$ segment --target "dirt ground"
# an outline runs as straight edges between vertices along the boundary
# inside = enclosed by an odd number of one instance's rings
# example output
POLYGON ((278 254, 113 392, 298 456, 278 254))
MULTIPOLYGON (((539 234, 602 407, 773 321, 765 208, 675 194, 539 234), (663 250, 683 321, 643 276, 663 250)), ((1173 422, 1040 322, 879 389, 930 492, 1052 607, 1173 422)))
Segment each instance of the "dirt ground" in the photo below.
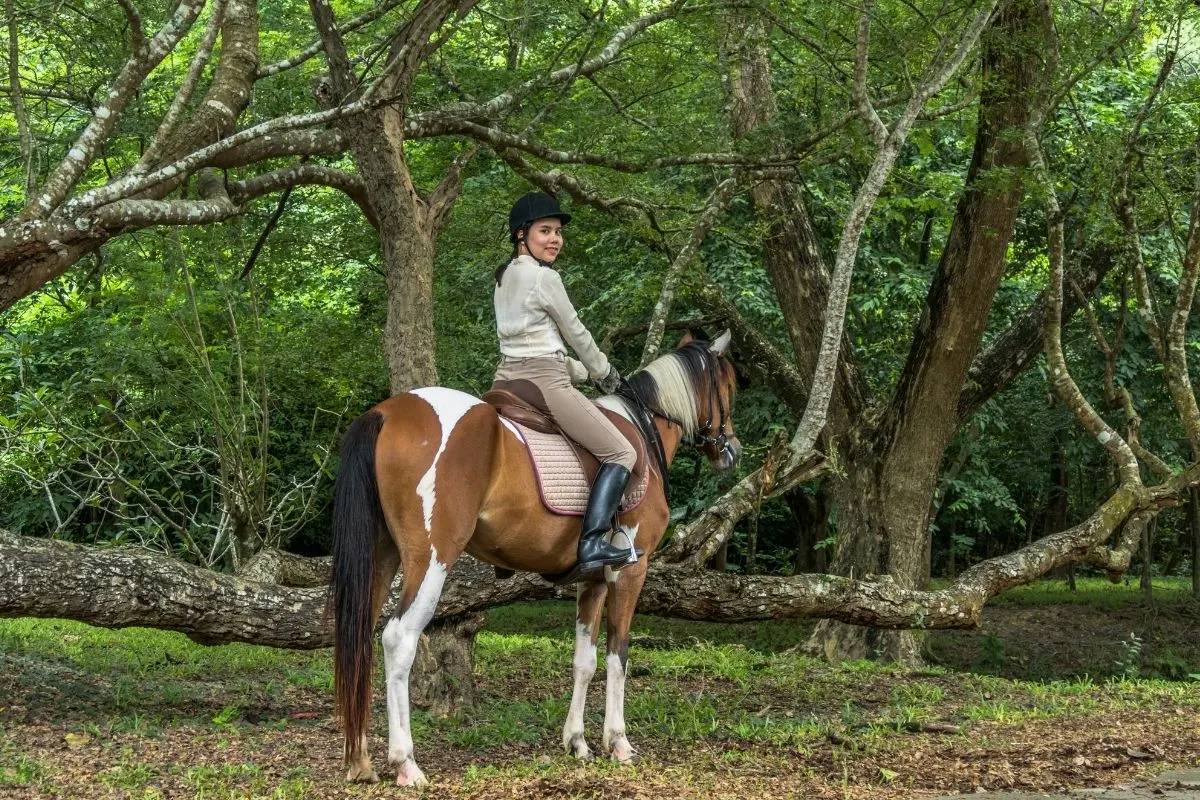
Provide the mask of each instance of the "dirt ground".
MULTIPOLYGON (((1115 647, 1135 622, 1143 640, 1142 660, 1199 673, 1200 628, 1189 614, 1138 611, 1103 612, 1084 606, 998 607, 989 610, 984 630, 930 643, 931 652, 944 664, 956 663, 975 672, 918 671, 848 675, 842 668, 815 664, 804 668, 814 690, 802 698, 752 678, 742 685, 691 673, 670 681, 669 718, 659 724, 630 718, 630 734, 641 760, 634 767, 576 762, 559 753, 557 738, 562 718, 521 719, 508 737, 473 742, 463 734, 473 726, 492 725, 508 706, 569 693, 569 674, 547 678, 534 667, 480 677, 481 717, 418 727, 418 758, 433 782, 425 797, 516 798, 910 798, 1005 790, 1049 792, 1124 784, 1168 769, 1200 767, 1200 681, 1152 682, 1078 683, 1079 713, 1071 711, 1071 695, 1057 695, 1028 678, 1040 674, 1079 674, 1129 652, 1115 647), (669 727, 700 698, 714 699, 729 719, 787 720, 807 715, 821 721, 821 732, 783 744, 721 726, 703 736, 672 737, 669 727), (932 697, 924 719, 946 726, 948 732, 929 732, 894 717, 897 695, 932 697), (980 674, 1022 674, 1018 683, 980 674)), ((349 787, 341 781, 340 735, 331 720, 329 691, 266 675, 183 699, 170 709, 128 697, 116 709, 110 678, 77 670, 68 662, 5 651, 0 658, 0 798, 321 798, 417 796, 388 784, 349 787), (226 707, 239 709, 233 719, 222 719, 226 707)), ((598 675, 589 698, 589 737, 596 748, 604 680, 598 675)), ((373 750, 382 773, 386 735, 381 694, 373 718, 373 750)), ((628 685, 630 699, 654 685, 654 665, 628 685)))

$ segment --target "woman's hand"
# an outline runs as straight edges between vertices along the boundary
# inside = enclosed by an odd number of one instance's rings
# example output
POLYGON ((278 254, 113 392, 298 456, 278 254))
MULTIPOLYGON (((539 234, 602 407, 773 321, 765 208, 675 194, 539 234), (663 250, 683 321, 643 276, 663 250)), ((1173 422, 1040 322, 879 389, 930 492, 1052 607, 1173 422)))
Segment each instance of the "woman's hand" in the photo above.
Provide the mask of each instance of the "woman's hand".
POLYGON ((622 378, 619 372, 614 366, 610 365, 608 373, 602 378, 596 381, 595 384, 603 393, 610 394, 616 392, 622 382, 622 378))

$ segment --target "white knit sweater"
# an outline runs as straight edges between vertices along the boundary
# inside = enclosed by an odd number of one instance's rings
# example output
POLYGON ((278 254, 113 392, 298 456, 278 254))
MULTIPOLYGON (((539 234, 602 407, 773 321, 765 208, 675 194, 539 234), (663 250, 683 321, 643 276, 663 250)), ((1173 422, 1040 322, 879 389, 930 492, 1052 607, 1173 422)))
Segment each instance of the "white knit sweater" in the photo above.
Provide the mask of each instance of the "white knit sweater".
POLYGON ((541 266, 532 256, 520 255, 508 265, 494 293, 494 302, 501 353, 510 358, 546 357, 566 354, 565 343, 570 345, 583 363, 567 357, 567 365, 573 382, 580 382, 589 376, 598 381, 609 372, 609 363, 580 319, 567 294, 561 278, 555 270, 541 266))

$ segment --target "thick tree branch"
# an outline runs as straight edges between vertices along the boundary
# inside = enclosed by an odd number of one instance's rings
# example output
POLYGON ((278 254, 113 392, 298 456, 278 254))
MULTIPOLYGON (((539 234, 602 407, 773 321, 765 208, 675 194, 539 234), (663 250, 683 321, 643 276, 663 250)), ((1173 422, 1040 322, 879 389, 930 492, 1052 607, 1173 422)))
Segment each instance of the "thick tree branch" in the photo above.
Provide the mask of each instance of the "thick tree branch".
POLYGON ((1032 132, 1028 130, 1026 138, 1034 174, 1045 194, 1048 244, 1050 271, 1043 336, 1043 345, 1052 386, 1057 395, 1072 412, 1081 425, 1106 449, 1120 471, 1122 486, 1128 488, 1140 487, 1142 483, 1136 457, 1126 441, 1104 421, 1087 400, 1069 372, 1063 351, 1061 335, 1064 287, 1064 257, 1063 214, 1039 144, 1032 132))
MULTIPOLYGON (((225 575, 194 567, 160 554, 134 548, 91 548, 59 541, 20 537, 0 531, 0 617, 51 617, 75 619, 104 627, 144 626, 177 630, 204 644, 240 642, 297 649, 329 646, 324 588, 291 588, 225 575)), ((1119 490, 1083 524, 1043 538, 1013 553, 975 565, 944 591, 926 592, 903 589, 885 576, 856 580, 826 575, 768 576, 729 576, 688 566, 652 563, 639 603, 640 612, 722 622, 777 618, 825 617, 881 628, 969 628, 978 625, 986 599, 1011 587, 1030 582, 1055 567, 1086 558, 1134 514, 1150 508, 1149 494, 1119 490)), ((437 613, 442 618, 511 602, 559 596, 555 588, 528 574, 497 582, 490 567, 463 556, 451 571, 437 613)), ((251 562, 246 567, 253 574, 277 579, 285 571, 282 566, 251 562)), ((307 572, 322 571, 319 561, 307 572)), ((313 575, 293 582, 311 583, 313 575)))
POLYGON ((135 95, 143 80, 175 47, 191 27, 204 5, 204 0, 181 0, 168 23, 149 42, 138 48, 128 60, 115 81, 106 101, 96 108, 91 119, 63 160, 47 179, 39 196, 22 211, 20 219, 44 218, 60 205, 94 159, 101 146, 114 129, 125 107, 135 95))
MULTIPOLYGON (((1200 171, 1197 171, 1192 210, 1174 310, 1167 332, 1166 342, 1171 390, 1193 449, 1193 457, 1200 460, 1200 413, 1189 374, 1186 353, 1186 337, 1187 325, 1196 292, 1200 265, 1200 171)), ((1200 146, 1195 150, 1200 155, 1200 146)))
POLYGON ((877 148, 882 148, 888 137, 889 133, 870 101, 867 86, 870 23, 874 8, 874 0, 864 0, 858 23, 854 72, 853 89, 852 93, 859 116, 866 125, 869 133, 877 148))
POLYGON ((450 209, 462 190, 465 168, 474 157, 478 150, 478 145, 472 145, 456 157, 434 191, 430 193, 427 203, 430 222, 434 230, 440 230, 450 209))
MULTIPOLYGON (((950 56, 942 61, 931 64, 916 91, 876 154, 867 176, 857 193, 853 206, 844 224, 833 269, 820 349, 807 407, 793 438, 792 447, 798 454, 811 450, 825 425, 835 381, 851 278, 863 228, 913 124, 929 99, 940 90, 963 63, 992 17, 996 4, 993 0, 973 16, 956 43, 950 56)), ((944 40, 938 48, 943 51, 949 43, 944 40)))
POLYGON ((204 35, 191 61, 187 72, 175 96, 154 137, 134 169, 143 172, 158 160, 161 149, 177 125, 193 95, 208 62, 224 19, 226 0, 215 0, 209 22, 204 35))
POLYGON ((760 159, 737 153, 698 153, 674 156, 667 156, 636 162, 588 152, 557 150, 538 144, 527 137, 507 132, 495 127, 464 119, 447 119, 439 126, 442 131, 462 134, 499 150, 508 148, 521 151, 553 164, 581 164, 604 167, 620 173, 641 173, 679 166, 741 166, 749 168, 765 168, 785 166, 792 162, 789 158, 760 159))

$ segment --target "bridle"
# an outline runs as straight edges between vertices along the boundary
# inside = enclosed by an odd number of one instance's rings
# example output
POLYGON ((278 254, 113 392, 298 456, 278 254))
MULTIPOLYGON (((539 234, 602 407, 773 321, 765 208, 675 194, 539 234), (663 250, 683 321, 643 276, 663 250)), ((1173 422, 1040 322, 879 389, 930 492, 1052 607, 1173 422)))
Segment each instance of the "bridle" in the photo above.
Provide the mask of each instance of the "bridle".
POLYGON ((717 378, 717 369, 720 363, 714 359, 711 364, 706 358, 705 369, 710 375, 710 390, 715 398, 718 407, 719 421, 717 436, 711 435, 712 427, 711 404, 709 417, 694 433, 692 443, 698 449, 706 445, 716 447, 718 452, 732 456, 732 449, 729 443, 726 429, 728 421, 728 414, 724 399, 720 391, 717 378))
MULTIPOLYGON (((670 490, 665 451, 661 437, 653 423, 653 416, 662 417, 667 423, 685 429, 684 423, 661 409, 652 407, 637 393, 627 381, 622 380, 615 394, 625 400, 629 406, 637 412, 637 425, 646 441, 652 444, 652 452, 663 483, 664 495, 669 498, 670 490)), ((718 385, 717 374, 718 361, 706 354, 704 368, 710 379, 710 390, 715 398, 718 409, 718 419, 717 434, 713 435, 711 404, 708 419, 693 433, 691 444, 698 449, 707 446, 715 446, 720 454, 733 457, 727 427, 729 420, 728 410, 718 385)))

